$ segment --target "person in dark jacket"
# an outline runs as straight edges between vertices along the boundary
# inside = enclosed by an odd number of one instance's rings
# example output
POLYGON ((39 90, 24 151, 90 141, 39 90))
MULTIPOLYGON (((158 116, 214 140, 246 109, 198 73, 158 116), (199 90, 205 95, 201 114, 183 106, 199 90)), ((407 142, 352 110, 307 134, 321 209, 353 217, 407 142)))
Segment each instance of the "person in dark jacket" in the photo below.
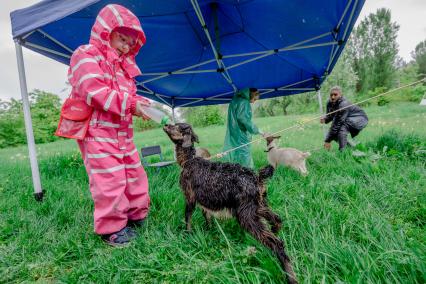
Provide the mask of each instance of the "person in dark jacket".
POLYGON ((327 104, 327 113, 329 113, 344 108, 346 108, 335 113, 327 115, 320 120, 321 123, 326 123, 332 122, 330 129, 325 139, 324 148, 329 150, 331 146, 331 141, 335 141, 339 143, 339 150, 343 150, 348 144, 347 136, 350 132, 352 138, 358 135, 363 128, 365 128, 368 122, 368 118, 365 112, 359 107, 355 105, 348 107, 352 103, 342 96, 342 91, 340 87, 336 86, 330 90, 330 98, 327 104))

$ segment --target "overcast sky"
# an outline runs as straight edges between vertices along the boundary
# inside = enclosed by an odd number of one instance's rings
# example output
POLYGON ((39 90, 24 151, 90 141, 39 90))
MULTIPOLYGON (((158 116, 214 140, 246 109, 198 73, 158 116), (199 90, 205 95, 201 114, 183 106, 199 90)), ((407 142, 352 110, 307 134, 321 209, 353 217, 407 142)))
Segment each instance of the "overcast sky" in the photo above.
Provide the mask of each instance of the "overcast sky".
MULTIPOLYGON (((426 0, 367 0, 359 17, 358 22, 371 12, 375 12, 378 8, 385 7, 391 10, 393 20, 399 24, 400 28, 397 40, 399 45, 399 55, 407 61, 411 60, 411 52, 419 42, 426 39, 426 0)), ((2 0, 0 5, 0 60, 1 64, 0 73, 0 99, 20 98, 19 82, 16 61, 15 49, 11 34, 11 29, 9 13, 14 10, 29 6, 41 0, 2 0)), ((48 58, 37 54, 24 48, 24 56, 28 86, 28 90, 32 90, 36 88, 58 94, 63 98, 67 96, 67 92, 62 91, 65 86, 67 67, 48 58)))

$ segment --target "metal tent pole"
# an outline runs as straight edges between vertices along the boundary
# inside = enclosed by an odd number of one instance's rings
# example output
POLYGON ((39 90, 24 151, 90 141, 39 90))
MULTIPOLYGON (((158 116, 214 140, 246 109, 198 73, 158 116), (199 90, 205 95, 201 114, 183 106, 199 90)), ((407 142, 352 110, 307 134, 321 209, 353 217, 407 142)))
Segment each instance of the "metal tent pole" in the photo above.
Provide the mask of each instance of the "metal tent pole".
POLYGON ((175 107, 172 107, 172 119, 173 123, 177 122, 175 120, 175 107))
POLYGON ((16 51, 17 61, 20 83, 20 87, 23 104, 24 117, 29 155, 31 167, 32 175, 34 190, 34 196, 37 201, 43 201, 43 192, 41 186, 39 170, 38 166, 36 149, 35 144, 32 123, 28 95, 26 79, 24 63, 23 58, 22 48, 19 42, 19 39, 15 39, 15 47, 16 51))
MULTIPOLYGON (((318 89, 317 94, 318 101, 319 105, 319 110, 322 115, 324 115, 324 111, 323 107, 321 91, 322 90, 318 89)), ((325 124, 322 124, 323 132, 324 133, 324 137, 326 137, 327 132, 325 126, 325 124)))
MULTIPOLYGON (((172 100, 172 121, 174 125, 176 123, 175 116, 175 106, 174 97, 172 100)), ((177 147, 173 147, 173 157, 174 161, 177 161, 176 148, 177 147)))

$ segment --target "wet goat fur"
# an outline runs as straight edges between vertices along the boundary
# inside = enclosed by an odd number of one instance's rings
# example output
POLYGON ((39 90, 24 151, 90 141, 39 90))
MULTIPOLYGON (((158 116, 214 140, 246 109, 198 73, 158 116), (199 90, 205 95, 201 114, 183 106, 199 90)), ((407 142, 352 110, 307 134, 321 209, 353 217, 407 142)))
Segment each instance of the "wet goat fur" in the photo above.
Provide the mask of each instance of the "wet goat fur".
POLYGON ((191 217, 197 204, 202 208, 204 217, 209 225, 211 214, 227 210, 246 231, 268 248, 277 256, 283 269, 287 274, 288 283, 297 283, 290 260, 285 251, 283 241, 276 236, 282 224, 280 217, 271 210, 267 203, 267 195, 264 182, 273 175, 274 169, 271 165, 260 170, 258 175, 252 170, 238 164, 214 162, 195 156, 194 142, 198 142, 198 138, 188 123, 178 123, 174 125, 165 125, 164 130, 176 147, 177 162, 181 166, 180 185, 185 197, 185 219, 187 230, 191 230, 191 217), (272 226, 270 230, 264 223, 263 219, 272 226))

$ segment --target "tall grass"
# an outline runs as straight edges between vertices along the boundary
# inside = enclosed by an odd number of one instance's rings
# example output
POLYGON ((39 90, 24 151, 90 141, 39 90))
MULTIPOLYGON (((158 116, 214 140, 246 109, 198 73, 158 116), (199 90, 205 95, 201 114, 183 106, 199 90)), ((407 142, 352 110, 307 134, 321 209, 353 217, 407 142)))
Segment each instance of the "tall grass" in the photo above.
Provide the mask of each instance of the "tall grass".
MULTIPOLYGON (((184 232, 183 212, 184 202, 178 185, 179 167, 164 168, 157 174, 155 170, 147 169, 150 184, 151 206, 149 217, 145 226, 138 230, 139 236, 129 248, 113 249, 103 244, 93 232, 92 205, 85 171, 75 143, 71 141, 60 141, 38 147, 43 188, 47 191, 44 203, 36 203, 32 196, 32 182, 25 147, 0 150, 0 283, 27 282, 110 283, 282 283, 285 279, 275 257, 231 220, 213 222, 211 229, 206 228, 200 211, 196 210, 193 220, 193 233, 184 232)), ((335 145, 332 151, 314 151, 308 161, 309 177, 302 177, 295 171, 284 168, 278 169, 268 184, 268 194, 271 206, 285 221, 279 236, 284 240, 299 280, 304 283, 424 283, 426 279, 426 179, 425 158, 416 155, 410 147, 417 142, 425 142, 425 110, 413 104, 367 108, 371 123, 357 139, 362 142, 366 156, 354 157, 351 151, 338 152, 335 145), (388 154, 392 149, 404 154, 397 156, 388 154), (379 153, 379 158, 370 158, 379 153)), ((321 146, 323 134, 319 124, 311 124, 302 129, 285 133, 280 141, 281 145, 292 146, 305 150, 321 146)), ((196 129, 202 145, 215 153, 221 151, 225 129, 220 126, 196 129)), ((158 129, 141 133, 136 136, 137 146, 160 144, 167 159, 173 158, 172 147, 166 136, 158 129)), ((308 118, 307 115, 258 119, 256 122, 264 132, 278 130, 308 118)), ((266 165, 263 142, 252 145, 256 168, 266 165)))

